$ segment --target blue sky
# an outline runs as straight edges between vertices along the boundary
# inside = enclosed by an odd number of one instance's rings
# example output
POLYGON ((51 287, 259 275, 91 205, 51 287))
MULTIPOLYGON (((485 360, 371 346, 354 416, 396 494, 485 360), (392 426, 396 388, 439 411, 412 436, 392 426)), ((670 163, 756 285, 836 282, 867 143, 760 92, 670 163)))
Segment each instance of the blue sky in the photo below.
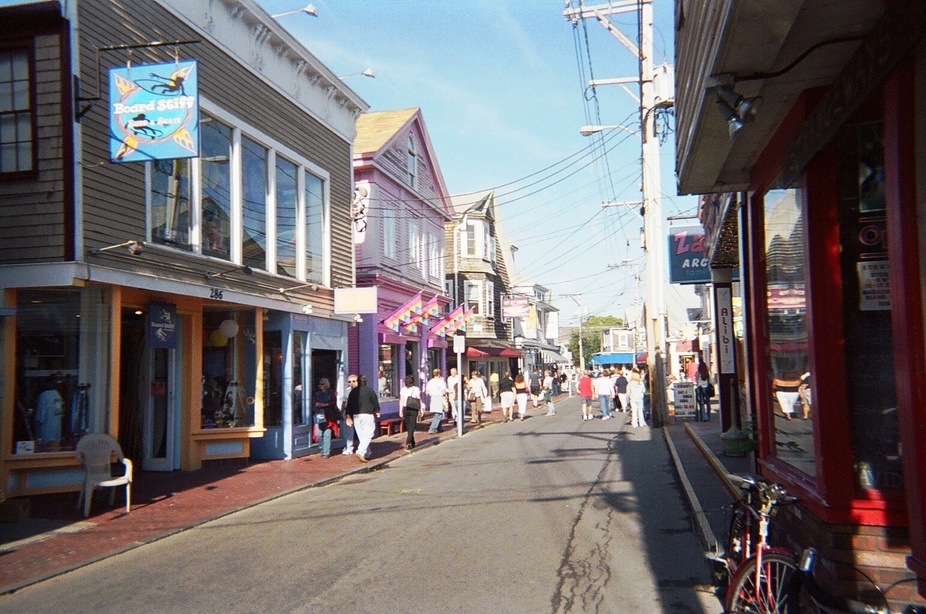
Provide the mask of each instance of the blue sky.
MULTIPOLYGON (((370 104, 370 111, 420 107, 447 186, 452 195, 495 188, 503 225, 511 242, 517 246, 516 265, 520 274, 551 289, 564 325, 576 324, 577 301, 587 307, 591 315, 638 316, 645 291, 640 219, 633 207, 601 208, 602 201, 640 201, 640 141, 633 135, 617 129, 592 138, 579 135, 579 127, 589 124, 619 125, 639 129, 638 103, 618 85, 599 86, 593 94, 587 87, 587 79, 635 76, 639 67, 633 55, 595 19, 575 27, 563 15, 563 0, 315 0, 318 17, 295 13, 277 19, 336 74, 346 76, 345 82, 370 104), (373 79, 356 74, 368 67, 376 71, 373 79)), ((696 214, 696 202, 692 197, 675 197, 674 142, 670 134, 662 149, 662 205, 666 218, 696 214)), ((673 62, 673 1, 655 0, 655 63, 673 62)), ((685 317, 684 305, 696 306, 691 289, 675 286, 666 288, 670 322, 685 317)), ((305 7, 303 0, 258 0, 271 15, 305 7)), ((611 18, 630 39, 636 40, 636 15, 631 13, 611 18)))

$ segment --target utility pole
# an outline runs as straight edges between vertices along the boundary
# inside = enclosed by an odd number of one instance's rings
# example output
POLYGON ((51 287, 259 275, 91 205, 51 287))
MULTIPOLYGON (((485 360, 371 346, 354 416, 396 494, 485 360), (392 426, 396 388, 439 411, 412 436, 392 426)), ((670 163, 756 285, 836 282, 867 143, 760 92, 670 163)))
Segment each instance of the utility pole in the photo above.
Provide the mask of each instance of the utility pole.
MULTIPOLYGON (((565 18, 575 25, 579 19, 594 18, 639 60, 640 118, 642 145, 642 185, 645 251, 647 268, 647 283, 645 303, 645 324, 647 343, 647 369, 650 380, 650 400, 654 426, 662 426, 668 422, 666 387, 666 315, 664 291, 665 277, 665 259, 660 192, 659 141, 655 132, 656 109, 673 106, 672 94, 668 95, 661 89, 657 97, 656 82, 657 73, 653 59, 653 0, 633 0, 590 6, 579 4, 579 8, 573 10, 571 1, 564 13, 565 18), (638 11, 638 46, 608 20, 608 15, 638 11)), ((592 86, 613 82, 624 87, 630 80, 625 79, 601 80, 588 84, 592 86)))

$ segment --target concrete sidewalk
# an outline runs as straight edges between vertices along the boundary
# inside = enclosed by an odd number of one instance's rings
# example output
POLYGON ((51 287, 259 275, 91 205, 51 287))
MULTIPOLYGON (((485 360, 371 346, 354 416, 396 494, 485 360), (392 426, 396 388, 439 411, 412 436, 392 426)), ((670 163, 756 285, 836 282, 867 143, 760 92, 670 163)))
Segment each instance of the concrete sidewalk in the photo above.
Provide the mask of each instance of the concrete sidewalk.
MULTIPOLYGON (((76 507, 78 493, 32 496, 31 519, 15 523, 0 524, 0 594, 8 593, 55 576, 288 493, 332 483, 352 474, 373 471, 394 459, 456 437, 456 428, 445 428, 442 434, 427 434, 427 421, 419 423, 416 451, 408 452, 404 449, 405 433, 373 439, 371 463, 362 463, 355 457, 335 453, 326 459, 317 454, 290 461, 255 462, 243 467, 210 468, 192 472, 138 472, 133 486, 132 511, 125 515, 123 494, 117 491, 115 505, 109 508, 106 492, 97 493, 90 518, 84 519, 76 507)), ((715 416, 714 422, 696 423, 679 420, 662 429, 705 543, 726 532, 726 507, 732 499, 717 472, 751 472, 751 464, 745 459, 731 459, 720 456, 719 425, 715 416)), ((466 432, 501 422, 501 411, 497 409, 485 415, 483 425, 464 424, 466 432)), ((540 416, 547 410, 542 406, 529 410, 529 415, 540 416)))

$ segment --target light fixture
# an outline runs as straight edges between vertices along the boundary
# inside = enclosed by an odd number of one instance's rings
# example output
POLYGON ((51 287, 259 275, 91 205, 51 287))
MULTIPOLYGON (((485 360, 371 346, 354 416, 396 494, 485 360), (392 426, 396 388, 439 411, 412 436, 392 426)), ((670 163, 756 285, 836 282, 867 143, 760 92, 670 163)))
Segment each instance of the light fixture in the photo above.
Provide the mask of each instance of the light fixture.
POLYGON ((271 15, 271 18, 275 19, 286 16, 298 13, 303 13, 310 16, 318 17, 316 8, 313 4, 309 4, 303 8, 284 12, 279 14, 271 15))
POLYGON ((355 323, 359 323, 363 322, 363 320, 362 316, 358 313, 359 314, 355 314, 353 320, 355 323))
POLYGON ((588 136, 605 131, 616 130, 620 130, 638 137, 641 137, 640 132, 622 125, 587 125, 580 127, 579 131, 582 136, 588 136))
POLYGON ((285 295, 289 292, 295 291, 300 289, 309 288, 314 292, 318 290, 318 285, 314 282, 310 282, 302 284, 289 288, 280 287, 278 290, 281 294, 285 295))
POLYGON ((237 266, 223 271, 215 272, 208 272, 204 273, 205 279, 209 280, 224 276, 239 271, 249 276, 252 275, 253 271, 249 266, 245 265, 241 266, 237 266))
POLYGON ((745 124, 753 120, 757 115, 761 101, 759 97, 746 98, 736 93, 728 85, 719 85, 715 88, 716 94, 716 102, 721 114, 728 123, 729 136, 731 140, 741 131, 745 124))
POLYGON ((100 248, 93 248, 88 251, 92 254, 98 254, 100 253, 126 247, 131 255, 137 255, 143 253, 143 248, 141 243, 135 240, 125 241, 125 242, 100 248))
POLYGON ((376 76, 373 68, 369 67, 364 70, 359 72, 358 72, 339 77, 339 79, 344 79, 349 78, 355 76, 364 76, 370 78, 375 78, 376 76))

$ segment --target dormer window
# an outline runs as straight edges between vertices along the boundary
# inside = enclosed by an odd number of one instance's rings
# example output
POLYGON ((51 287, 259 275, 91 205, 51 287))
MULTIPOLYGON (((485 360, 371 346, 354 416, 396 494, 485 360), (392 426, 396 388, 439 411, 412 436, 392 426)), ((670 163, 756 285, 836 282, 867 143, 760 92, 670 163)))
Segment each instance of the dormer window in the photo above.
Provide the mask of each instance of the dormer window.
POLYGON ((409 135, 407 149, 407 178, 409 187, 413 188, 417 188, 418 162, 417 153, 414 140, 412 136, 409 135))

